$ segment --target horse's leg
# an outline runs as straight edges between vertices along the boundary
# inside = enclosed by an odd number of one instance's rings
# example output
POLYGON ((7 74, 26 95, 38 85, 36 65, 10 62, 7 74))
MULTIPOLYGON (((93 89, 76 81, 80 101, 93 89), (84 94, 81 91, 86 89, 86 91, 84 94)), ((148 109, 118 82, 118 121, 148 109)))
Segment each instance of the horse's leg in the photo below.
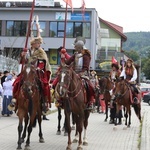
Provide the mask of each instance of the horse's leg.
POLYGON ((128 110, 129 118, 127 127, 130 127, 131 123, 131 108, 129 104, 128 106, 128 110))
POLYGON ((72 125, 71 129, 74 130, 75 130, 75 118, 72 112, 72 125))
POLYGON ((85 113, 84 127, 84 132, 83 141, 83 145, 87 145, 86 146, 88 145, 87 134, 86 134, 88 123, 88 119, 90 115, 90 112, 86 110, 85 110, 84 114, 85 113))
POLYGON ((22 111, 20 110, 18 110, 18 114, 17 112, 19 120, 18 131, 18 143, 17 141, 18 145, 17 150, 18 150, 22 149, 21 144, 22 144, 21 135, 23 128, 23 124, 22 126, 24 113, 22 109, 22 111))
POLYGON ((26 115, 24 121, 25 122, 24 129, 21 140, 22 140, 22 144, 23 143, 26 136, 26 132, 29 118, 28 114, 26 112, 26 115))
POLYGON ((84 112, 79 112, 82 114, 79 115, 77 121, 76 119, 77 123, 76 121, 77 125, 77 130, 79 134, 79 138, 77 150, 82 150, 83 149, 82 146, 82 133, 84 122, 84 112))
POLYGON ((108 100, 105 100, 106 111, 105 114, 106 112, 106 117, 104 121, 107 122, 108 116, 108 100))
POLYGON ((41 124, 42 124, 42 120, 41 115, 42 117, 41 110, 37 111, 39 112, 37 117, 38 117, 39 131, 39 141, 40 143, 44 143, 45 142, 43 136, 41 124))
POLYGON ((62 108, 58 107, 58 129, 56 134, 59 135, 61 134, 61 120, 62 116, 61 113, 61 109, 62 108))
POLYGON ((67 112, 67 110, 65 110, 65 116, 66 126, 68 130, 68 144, 66 150, 71 150, 71 132, 70 119, 70 112, 67 112))

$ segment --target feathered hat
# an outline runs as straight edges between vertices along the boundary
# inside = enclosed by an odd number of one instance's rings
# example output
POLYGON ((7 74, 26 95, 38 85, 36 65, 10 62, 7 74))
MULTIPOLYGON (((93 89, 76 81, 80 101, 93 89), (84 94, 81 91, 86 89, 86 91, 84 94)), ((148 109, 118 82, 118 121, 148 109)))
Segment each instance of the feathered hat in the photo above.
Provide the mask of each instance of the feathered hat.
POLYGON ((113 55, 112 57, 112 62, 111 67, 116 67, 114 68, 119 69, 119 65, 117 61, 114 57, 113 55))

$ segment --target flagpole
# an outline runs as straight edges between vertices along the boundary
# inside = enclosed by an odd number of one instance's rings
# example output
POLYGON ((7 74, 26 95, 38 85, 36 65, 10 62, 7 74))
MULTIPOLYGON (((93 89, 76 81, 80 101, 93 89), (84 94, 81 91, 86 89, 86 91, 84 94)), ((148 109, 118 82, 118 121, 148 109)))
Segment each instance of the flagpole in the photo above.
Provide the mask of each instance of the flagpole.
POLYGON ((31 22, 33 14, 35 2, 35 0, 33 0, 32 4, 31 13, 30 11, 30 16, 28 24, 28 29, 26 37, 25 46, 24 48, 24 52, 28 51, 27 50, 28 39, 31 31, 31 22))
POLYGON ((65 14, 65 18, 64 27, 64 32, 63 45, 64 49, 65 48, 66 36, 66 30, 67 18, 67 13, 68 9, 67 4, 66 2, 65 14))

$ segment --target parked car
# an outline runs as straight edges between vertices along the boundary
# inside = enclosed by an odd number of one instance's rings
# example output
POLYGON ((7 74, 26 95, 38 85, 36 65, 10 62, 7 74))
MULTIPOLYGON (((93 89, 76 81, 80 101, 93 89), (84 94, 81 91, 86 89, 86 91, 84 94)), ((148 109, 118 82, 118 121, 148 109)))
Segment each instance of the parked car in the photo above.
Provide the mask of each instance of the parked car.
POLYGON ((149 92, 145 94, 144 94, 143 98, 143 102, 148 103, 150 106, 150 92, 149 92))
POLYGON ((142 99, 145 94, 150 92, 150 87, 142 87, 140 88, 142 99))

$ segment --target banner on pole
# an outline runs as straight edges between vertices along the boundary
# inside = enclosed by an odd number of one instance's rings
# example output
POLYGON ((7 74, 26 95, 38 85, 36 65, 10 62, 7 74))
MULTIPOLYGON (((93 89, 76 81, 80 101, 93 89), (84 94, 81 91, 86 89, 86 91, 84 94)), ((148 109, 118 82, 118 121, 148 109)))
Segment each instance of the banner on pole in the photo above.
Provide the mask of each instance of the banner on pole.
POLYGON ((54 6, 54 0, 35 0, 35 6, 54 6))

